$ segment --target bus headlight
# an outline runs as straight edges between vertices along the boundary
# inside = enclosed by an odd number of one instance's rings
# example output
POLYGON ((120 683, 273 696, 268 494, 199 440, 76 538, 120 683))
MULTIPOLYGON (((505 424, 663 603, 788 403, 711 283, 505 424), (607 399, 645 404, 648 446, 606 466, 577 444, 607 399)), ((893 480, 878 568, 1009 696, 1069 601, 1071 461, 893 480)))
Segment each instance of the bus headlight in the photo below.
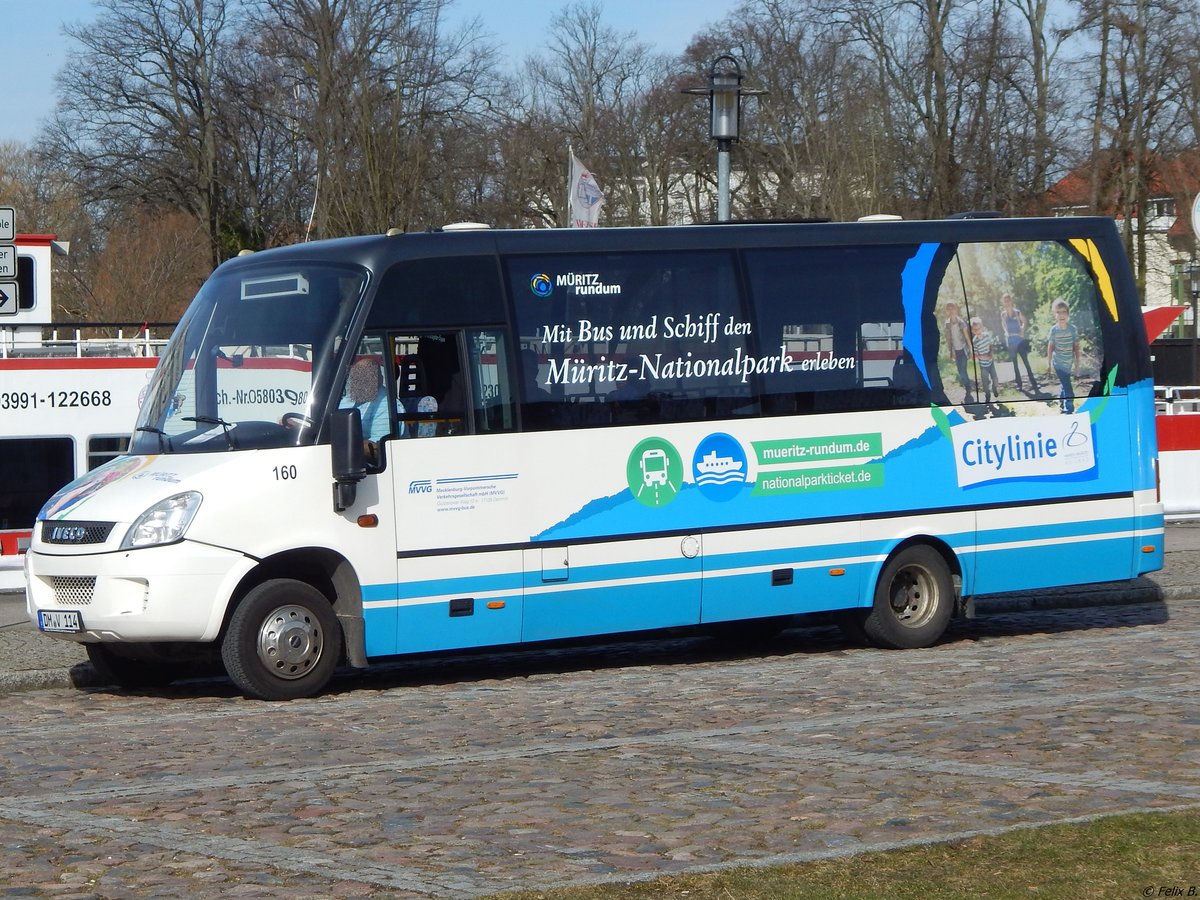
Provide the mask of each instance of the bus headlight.
POLYGON ((171 543, 182 539, 202 501, 202 494, 192 491, 166 498, 148 509, 133 523, 120 545, 120 549, 134 549, 171 543))

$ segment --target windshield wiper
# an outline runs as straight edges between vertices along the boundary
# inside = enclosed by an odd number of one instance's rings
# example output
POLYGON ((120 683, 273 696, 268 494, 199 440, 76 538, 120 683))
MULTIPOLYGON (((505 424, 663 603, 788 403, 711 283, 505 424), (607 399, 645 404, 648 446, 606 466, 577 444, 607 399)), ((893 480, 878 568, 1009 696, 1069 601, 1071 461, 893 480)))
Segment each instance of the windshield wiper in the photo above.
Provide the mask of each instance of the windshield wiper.
POLYGON ((228 447, 232 449, 237 449, 237 444, 232 431, 233 426, 221 418, 201 415, 195 416, 180 417, 182 421, 192 421, 204 424, 218 425, 222 427, 224 436, 227 442, 228 447))
POLYGON ((159 447, 159 452, 173 452, 173 448, 170 441, 170 436, 164 431, 158 428, 150 426, 140 426, 136 428, 136 432, 146 432, 158 435, 159 447))

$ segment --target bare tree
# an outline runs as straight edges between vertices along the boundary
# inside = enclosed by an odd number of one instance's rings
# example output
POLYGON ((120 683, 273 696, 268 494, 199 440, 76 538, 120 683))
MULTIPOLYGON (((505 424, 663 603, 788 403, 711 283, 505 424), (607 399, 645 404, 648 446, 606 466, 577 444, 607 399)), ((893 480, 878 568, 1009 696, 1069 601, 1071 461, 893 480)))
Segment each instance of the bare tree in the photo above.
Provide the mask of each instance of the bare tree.
POLYGON ((158 211, 146 209, 109 230, 104 250, 96 256, 90 279, 91 294, 85 316, 93 321, 177 321, 211 269, 203 240, 205 232, 203 225, 188 214, 177 211, 158 211))
POLYGON ((686 52, 698 77, 719 53, 731 52, 742 66, 747 87, 766 91, 754 101, 744 101, 741 178, 732 202, 747 215, 773 217, 819 217, 852 218, 870 212, 892 211, 893 197, 892 159, 878 138, 884 129, 885 94, 881 94, 869 68, 849 49, 853 36, 844 24, 830 23, 803 0, 749 0, 729 18, 696 39, 686 52))
MULTIPOLYGON (((1181 144, 1195 148, 1200 147, 1200 50, 1194 42, 1185 43, 1180 47, 1176 62, 1178 67, 1175 72, 1175 94, 1180 98, 1184 127, 1181 133, 1181 144)), ((1181 11, 1180 26, 1186 33, 1194 34, 1200 32, 1200 4, 1193 4, 1181 11)))
POLYGON ((1149 191, 1156 175, 1163 170, 1159 146, 1170 147, 1184 120, 1177 90, 1178 61, 1186 56, 1187 44, 1182 27, 1186 4, 1145 0, 1087 0, 1080 4, 1082 30, 1100 49, 1091 78, 1092 209, 1117 215, 1139 286, 1144 288, 1148 264, 1147 229, 1149 191))
POLYGON ((480 129, 478 116, 487 109, 494 55, 480 41, 474 24, 447 36, 440 25, 447 0, 259 0, 255 21, 265 36, 259 50, 283 71, 293 73, 288 88, 294 98, 293 129, 311 149, 314 161, 315 233, 325 236, 425 223, 471 191, 455 181, 455 160, 447 156, 447 145, 456 144, 462 130, 480 129))
POLYGON ((0 146, 0 196, 5 204, 14 207, 18 229, 26 233, 73 234, 90 230, 90 224, 82 202, 73 185, 53 166, 52 161, 37 149, 17 142, 2 142, 0 146))
POLYGON ((230 217, 224 237, 224 252, 229 256, 244 248, 259 248, 291 243, 303 239, 314 202, 315 149, 298 125, 300 93, 293 70, 271 52, 270 36, 252 29, 242 33, 227 58, 226 79, 238 100, 225 106, 220 125, 226 209, 241 211, 240 219, 230 217))
POLYGON ((188 211, 205 224, 212 263, 219 262, 222 221, 220 158, 217 145, 217 123, 224 91, 219 76, 223 46, 230 27, 225 0, 97 0, 101 12, 92 25, 66 27, 66 34, 78 45, 59 77, 59 103, 45 139, 66 171, 74 172, 86 201, 115 210, 136 203, 165 203, 188 211))
POLYGON ((937 217, 949 213, 959 205, 964 174, 964 135, 981 92, 993 77, 994 54, 974 51, 993 42, 990 32, 997 22, 990 8, 981 5, 982 0, 905 0, 897 4, 887 0, 819 0, 823 10, 850 29, 864 52, 864 59, 877 67, 879 85, 888 95, 891 108, 886 112, 887 141, 898 159, 899 191, 910 198, 916 213, 937 217))
POLYGON ((1007 0, 1020 16, 1028 44, 1014 38, 1011 51, 1013 59, 1029 74, 1026 80, 1014 75, 1012 81, 1027 111, 1032 133, 1032 143, 1028 151, 1030 169, 1026 208, 1040 212, 1044 210, 1050 175, 1065 149, 1054 136, 1063 127, 1062 116, 1065 106, 1062 94, 1068 87, 1066 80, 1055 75, 1066 41, 1073 35, 1073 28, 1051 24, 1049 0, 1007 0))
POLYGON ((664 160, 658 142, 672 134, 673 110, 683 105, 677 100, 670 109, 661 104, 661 86, 672 81, 671 61, 637 42, 634 33, 622 33, 603 24, 603 8, 596 2, 575 2, 552 15, 544 43, 545 50, 527 61, 526 70, 533 88, 526 110, 549 126, 543 142, 543 155, 558 162, 546 170, 544 182, 532 188, 554 199, 557 222, 565 221, 568 144, 590 166, 607 194, 602 220, 609 224, 646 224, 649 208, 647 167, 653 165, 661 175, 664 160))

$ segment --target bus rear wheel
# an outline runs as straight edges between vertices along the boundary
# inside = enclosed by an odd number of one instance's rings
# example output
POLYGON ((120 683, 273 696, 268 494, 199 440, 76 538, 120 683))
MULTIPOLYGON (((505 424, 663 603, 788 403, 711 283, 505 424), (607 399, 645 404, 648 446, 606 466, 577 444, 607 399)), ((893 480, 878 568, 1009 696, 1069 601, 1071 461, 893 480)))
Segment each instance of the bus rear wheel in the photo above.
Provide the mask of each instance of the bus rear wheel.
POLYGON ((898 551, 884 566, 876 586, 873 605, 862 621, 862 629, 868 640, 880 647, 899 649, 928 647, 940 638, 948 625, 954 606, 954 587, 950 569, 942 555, 928 545, 914 545, 898 551))
POLYGON ((272 579, 250 590, 233 612, 221 648, 222 661, 229 676, 247 696, 264 700, 287 700, 312 696, 324 688, 331 678, 341 653, 342 639, 340 626, 327 598, 319 591, 307 583, 291 579, 272 579))

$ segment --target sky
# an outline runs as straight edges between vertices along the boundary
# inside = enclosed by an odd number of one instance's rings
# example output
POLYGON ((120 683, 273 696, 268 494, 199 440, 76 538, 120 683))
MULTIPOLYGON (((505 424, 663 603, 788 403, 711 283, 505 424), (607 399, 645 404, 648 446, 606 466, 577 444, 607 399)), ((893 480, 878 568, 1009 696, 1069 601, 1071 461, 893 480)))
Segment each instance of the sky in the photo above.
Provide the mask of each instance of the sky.
MULTIPOLYGON (((0 141, 30 142, 53 109, 56 100, 54 77, 66 62, 68 43, 62 32, 63 22, 86 23, 97 15, 93 0, 0 0, 0 20, 3 24, 8 77, 2 82, 0 108, 0 141)), ((722 19, 738 6, 741 0, 599 0, 603 9, 602 23, 621 32, 635 32, 637 40, 663 52, 680 53, 694 34, 722 19)), ((568 0, 453 0, 448 10, 452 22, 478 18, 484 31, 493 35, 504 52, 518 61, 537 50, 537 36, 547 25, 551 16, 568 5, 568 0)))

